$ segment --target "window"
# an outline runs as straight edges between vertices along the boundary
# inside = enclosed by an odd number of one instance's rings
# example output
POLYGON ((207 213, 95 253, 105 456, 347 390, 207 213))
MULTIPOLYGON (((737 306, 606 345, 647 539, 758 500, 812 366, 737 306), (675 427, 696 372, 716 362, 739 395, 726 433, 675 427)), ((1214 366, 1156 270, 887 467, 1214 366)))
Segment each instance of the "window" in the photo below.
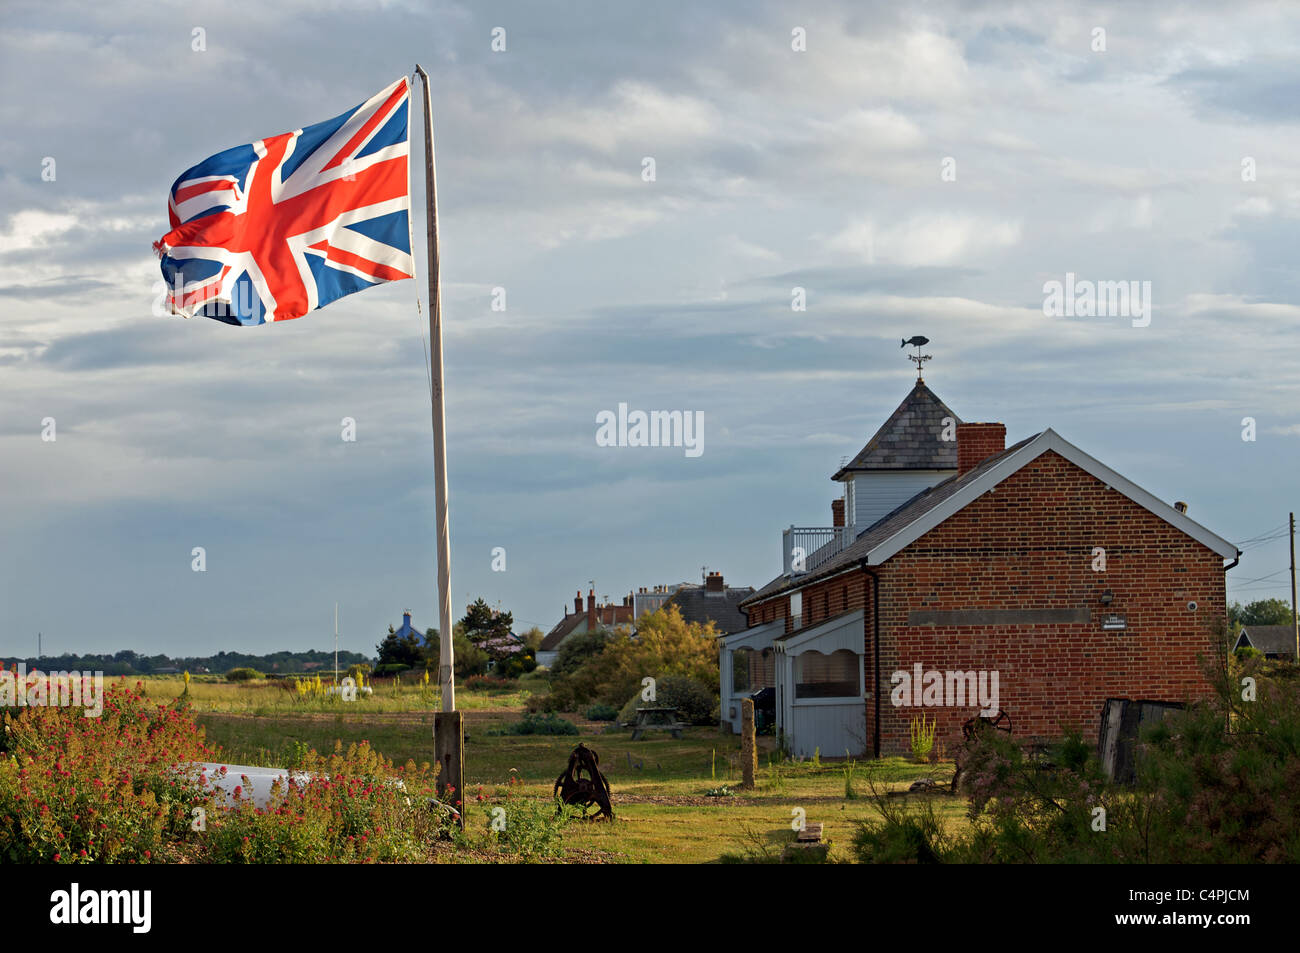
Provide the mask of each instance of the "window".
POLYGON ((789 615, 792 620, 791 628, 794 629, 800 628, 802 612, 802 591, 796 591, 789 596, 789 615))
POLYGON ((795 698, 836 698, 861 697, 859 656, 851 650, 841 648, 828 655, 810 650, 795 657, 795 698))

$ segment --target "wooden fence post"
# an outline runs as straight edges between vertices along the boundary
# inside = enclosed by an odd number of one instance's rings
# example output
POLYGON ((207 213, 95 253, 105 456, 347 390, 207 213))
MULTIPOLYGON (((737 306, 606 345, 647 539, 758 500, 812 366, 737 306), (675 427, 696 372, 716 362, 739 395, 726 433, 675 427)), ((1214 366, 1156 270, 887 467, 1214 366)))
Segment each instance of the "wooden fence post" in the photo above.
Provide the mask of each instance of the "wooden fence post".
POLYGON ((757 764, 755 717, 754 701, 750 698, 742 699, 742 748, 741 752, 742 768, 742 787, 746 789, 754 789, 757 764))

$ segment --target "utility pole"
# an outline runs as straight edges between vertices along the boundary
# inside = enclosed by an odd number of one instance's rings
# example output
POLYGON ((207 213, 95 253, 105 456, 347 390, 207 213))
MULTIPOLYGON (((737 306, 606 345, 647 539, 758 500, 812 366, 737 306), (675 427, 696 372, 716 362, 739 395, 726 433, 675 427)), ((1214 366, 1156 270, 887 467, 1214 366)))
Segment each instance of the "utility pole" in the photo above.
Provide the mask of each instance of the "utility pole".
POLYGON ((338 603, 336 602, 335 606, 334 621, 335 635, 334 646, 334 685, 337 686, 339 681, 338 674, 338 649, 339 639, 338 616, 338 603))
POLYGON ((1300 614, 1297 613, 1296 594, 1295 529, 1295 515, 1292 511, 1289 515, 1290 547, 1290 570, 1294 644, 1296 661, 1300 663, 1300 614))
MULTIPOLYGON (((42 636, 41 632, 38 631, 38 659, 43 658, 41 644, 42 636)), ((1293 601, 1294 603, 1294 596, 1293 601)))

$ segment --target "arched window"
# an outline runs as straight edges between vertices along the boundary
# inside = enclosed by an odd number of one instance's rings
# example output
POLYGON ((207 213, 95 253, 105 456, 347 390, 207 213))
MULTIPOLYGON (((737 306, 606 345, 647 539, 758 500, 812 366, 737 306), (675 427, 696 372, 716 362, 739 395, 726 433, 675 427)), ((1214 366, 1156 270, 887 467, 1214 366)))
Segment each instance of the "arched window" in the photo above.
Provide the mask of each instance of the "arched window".
POLYGON ((816 651, 807 651, 795 656, 795 698, 824 698, 861 697, 860 670, 859 656, 851 650, 839 649, 827 655, 816 651))

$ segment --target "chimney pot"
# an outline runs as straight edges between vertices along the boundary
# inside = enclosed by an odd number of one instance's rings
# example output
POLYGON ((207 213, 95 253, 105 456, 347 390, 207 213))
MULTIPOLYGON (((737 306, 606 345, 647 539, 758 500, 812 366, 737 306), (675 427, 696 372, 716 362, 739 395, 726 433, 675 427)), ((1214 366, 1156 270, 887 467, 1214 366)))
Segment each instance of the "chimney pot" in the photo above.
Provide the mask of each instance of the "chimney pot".
POLYGON ((1179 501, 1174 504, 1175 509, 1182 514, 1186 514, 1188 510, 1188 503, 1181 501, 1179 501))
POLYGON ((986 423, 962 423, 957 425, 958 476, 963 475, 976 467, 987 458, 1005 450, 1005 441, 1006 429, 1004 424, 995 422, 986 423))

